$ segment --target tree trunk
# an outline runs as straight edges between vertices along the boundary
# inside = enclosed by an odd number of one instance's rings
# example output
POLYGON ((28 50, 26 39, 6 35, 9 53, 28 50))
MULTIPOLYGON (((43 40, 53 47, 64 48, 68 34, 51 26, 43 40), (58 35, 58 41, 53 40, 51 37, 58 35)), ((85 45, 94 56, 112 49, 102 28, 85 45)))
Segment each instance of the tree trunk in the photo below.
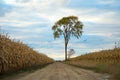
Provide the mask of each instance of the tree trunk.
POLYGON ((67 44, 68 44, 65 40, 65 61, 67 61, 67 44))

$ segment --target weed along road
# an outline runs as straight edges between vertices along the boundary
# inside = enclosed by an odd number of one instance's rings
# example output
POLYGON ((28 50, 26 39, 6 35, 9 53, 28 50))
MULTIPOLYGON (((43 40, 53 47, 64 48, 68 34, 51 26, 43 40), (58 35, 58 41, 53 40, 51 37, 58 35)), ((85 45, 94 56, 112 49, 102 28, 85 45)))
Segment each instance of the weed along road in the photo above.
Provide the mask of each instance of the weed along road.
MULTIPOLYGON (((100 74, 87 70, 75 67, 65 64, 59 62, 55 62, 57 63, 54 63, 42 69, 40 69, 32 73, 27 74, 27 75, 15 78, 13 76, 12 80, 108 80, 106 79, 105 78, 106 75, 104 74, 100 74)), ((11 80, 10 78, 7 80, 11 80)), ((8 79, 3 79, 6 80, 8 79)))

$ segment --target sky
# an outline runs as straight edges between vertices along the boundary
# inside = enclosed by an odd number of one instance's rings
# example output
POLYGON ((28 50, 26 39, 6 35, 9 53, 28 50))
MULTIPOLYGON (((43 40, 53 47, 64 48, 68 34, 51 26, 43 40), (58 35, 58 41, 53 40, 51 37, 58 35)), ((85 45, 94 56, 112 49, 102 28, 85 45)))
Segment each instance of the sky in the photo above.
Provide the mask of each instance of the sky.
POLYGON ((41 53, 43 53, 52 58, 56 60, 63 60, 64 58, 64 39, 65 38, 61 37, 57 39, 54 39, 53 34, 52 27, 56 21, 57 21, 63 17, 72 16, 77 16, 82 23, 84 24, 83 29, 83 33, 80 39, 76 39, 75 37, 71 37, 70 41, 68 45, 68 52, 70 48, 75 50, 75 55, 74 53, 73 57, 83 54, 106 49, 111 49, 115 47, 115 42, 116 42, 120 41, 120 0, 0 0, 0 24, 2 31, 2 33, 9 33, 11 39, 14 39, 19 40, 23 42, 34 49, 35 50, 41 53))

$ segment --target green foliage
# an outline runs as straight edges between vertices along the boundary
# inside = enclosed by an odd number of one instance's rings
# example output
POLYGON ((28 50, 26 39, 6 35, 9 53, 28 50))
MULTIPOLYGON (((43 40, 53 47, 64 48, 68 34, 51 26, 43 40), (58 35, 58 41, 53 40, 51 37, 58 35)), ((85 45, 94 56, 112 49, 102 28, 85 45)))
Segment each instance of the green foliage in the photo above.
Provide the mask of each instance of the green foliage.
POLYGON ((105 68, 103 64, 99 64, 96 68, 96 70, 94 71, 99 72, 104 72, 105 68))

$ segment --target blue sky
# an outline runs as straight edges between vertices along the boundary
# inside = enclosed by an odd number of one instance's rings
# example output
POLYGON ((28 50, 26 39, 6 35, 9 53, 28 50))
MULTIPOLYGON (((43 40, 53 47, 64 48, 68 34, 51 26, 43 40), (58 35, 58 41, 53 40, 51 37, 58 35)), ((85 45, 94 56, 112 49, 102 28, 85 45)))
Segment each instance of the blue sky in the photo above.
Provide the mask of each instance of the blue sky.
POLYGON ((65 16, 69 16, 73 15, 78 16, 80 21, 84 24, 83 30, 83 34, 80 39, 77 39, 73 37, 72 36, 68 46, 68 50, 72 48, 74 49, 76 53, 72 56, 76 56, 87 53, 101 50, 114 48, 114 44, 115 42, 120 40, 120 0, 0 0, 0 25, 2 29, 2 31, 9 34, 10 35, 12 39, 20 40, 24 42, 26 44, 38 51, 38 52, 43 53, 57 60, 60 59, 64 59, 64 41, 63 37, 59 37, 61 38, 55 40, 53 37, 53 32, 51 29, 52 25, 58 20, 65 16))

